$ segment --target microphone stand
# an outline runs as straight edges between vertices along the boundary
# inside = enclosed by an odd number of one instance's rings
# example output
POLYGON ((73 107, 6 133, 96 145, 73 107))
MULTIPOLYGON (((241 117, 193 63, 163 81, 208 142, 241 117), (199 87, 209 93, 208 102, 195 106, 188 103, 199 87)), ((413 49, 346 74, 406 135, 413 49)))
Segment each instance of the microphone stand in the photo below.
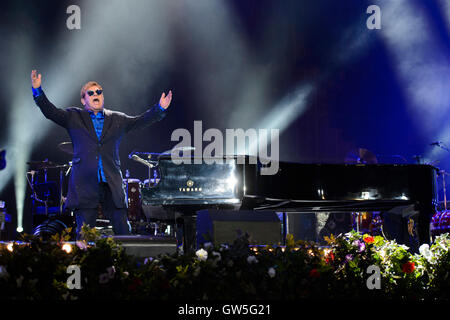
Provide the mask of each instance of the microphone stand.
POLYGON ((443 170, 440 170, 439 173, 440 174, 442 175, 443 194, 444 200, 444 211, 447 211, 447 205, 446 188, 445 177, 450 175, 450 174, 443 170))
POLYGON ((433 143, 430 145, 436 146, 448 152, 450 152, 450 149, 443 144, 443 143, 438 141, 438 142, 433 143))

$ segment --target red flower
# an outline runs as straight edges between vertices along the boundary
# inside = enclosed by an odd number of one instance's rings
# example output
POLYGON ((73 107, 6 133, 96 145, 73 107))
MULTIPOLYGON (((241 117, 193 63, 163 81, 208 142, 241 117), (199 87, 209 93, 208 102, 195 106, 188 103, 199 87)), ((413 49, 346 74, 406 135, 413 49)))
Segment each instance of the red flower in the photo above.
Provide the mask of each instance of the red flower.
POLYGON ((415 263, 413 262, 407 261, 409 262, 404 263, 401 268, 403 272, 408 274, 412 273, 415 269, 415 263))
POLYGON ((334 259, 335 257, 333 252, 331 251, 326 257, 325 261, 327 262, 325 263, 332 263, 330 262, 334 261, 334 259))
POLYGON ((133 282, 128 286, 128 288, 129 290, 134 292, 135 291, 136 291, 138 287, 142 285, 142 280, 139 278, 134 278, 133 282))
POLYGON ((165 290, 170 288, 170 284, 168 280, 164 279, 160 285, 161 289, 164 289, 165 290))
POLYGON ((368 244, 374 243, 374 237, 372 236, 367 236, 363 238, 364 242, 366 242, 368 244))
POLYGON ((316 278, 320 277, 320 272, 316 269, 312 269, 311 271, 310 269, 309 276, 312 278, 316 278))

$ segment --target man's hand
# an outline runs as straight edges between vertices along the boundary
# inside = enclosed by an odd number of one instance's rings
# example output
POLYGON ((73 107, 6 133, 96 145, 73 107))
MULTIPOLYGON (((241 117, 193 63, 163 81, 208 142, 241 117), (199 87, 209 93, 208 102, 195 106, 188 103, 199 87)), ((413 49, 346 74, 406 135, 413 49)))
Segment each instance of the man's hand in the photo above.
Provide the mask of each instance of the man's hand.
POLYGON ((167 109, 169 106, 171 102, 172 98, 172 92, 170 89, 167 95, 163 92, 160 99, 159 104, 162 108, 167 109))
POLYGON ((31 76, 32 87, 35 89, 39 88, 41 85, 41 74, 38 74, 37 76, 37 71, 32 69, 31 76))

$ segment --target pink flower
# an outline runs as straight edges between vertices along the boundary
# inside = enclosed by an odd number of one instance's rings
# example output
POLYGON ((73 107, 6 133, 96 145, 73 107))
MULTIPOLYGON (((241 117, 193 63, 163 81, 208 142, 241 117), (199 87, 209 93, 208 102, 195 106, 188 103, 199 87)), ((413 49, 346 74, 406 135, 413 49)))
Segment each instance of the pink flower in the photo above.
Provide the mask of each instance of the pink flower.
POLYGON ((76 241, 76 245, 82 250, 87 250, 87 245, 85 241, 76 241))
POLYGON ((361 252, 365 250, 365 246, 364 242, 362 242, 359 240, 355 240, 354 242, 353 240, 353 245, 357 247, 358 247, 358 252, 361 252))
POLYGON ((100 284, 104 284, 108 282, 109 281, 109 277, 107 273, 103 273, 99 275, 99 282, 100 284))

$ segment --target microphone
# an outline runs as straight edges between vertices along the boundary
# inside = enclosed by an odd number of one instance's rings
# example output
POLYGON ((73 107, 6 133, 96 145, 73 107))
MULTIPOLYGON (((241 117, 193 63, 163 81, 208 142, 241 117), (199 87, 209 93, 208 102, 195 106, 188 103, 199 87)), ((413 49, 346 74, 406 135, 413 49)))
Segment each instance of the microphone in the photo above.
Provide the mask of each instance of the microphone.
MULTIPOLYGON (((183 146, 185 147, 180 147, 174 148, 163 153, 168 154, 174 155, 176 154, 178 158, 179 156, 181 151, 184 156, 184 152, 189 151, 195 151, 195 147, 189 146, 183 146)), ((182 155, 181 157, 183 157, 182 155)))
POLYGON ((439 146, 443 143, 441 141, 437 141, 430 144, 432 146, 439 146))
POLYGON ((136 161, 145 165, 151 168, 154 167, 152 166, 154 165, 149 162, 145 160, 134 154, 131 157, 132 160, 136 161))
POLYGON ((129 159, 132 159, 133 155, 144 155, 149 156, 149 159, 153 153, 149 152, 140 152, 133 150, 128 156, 129 159))

